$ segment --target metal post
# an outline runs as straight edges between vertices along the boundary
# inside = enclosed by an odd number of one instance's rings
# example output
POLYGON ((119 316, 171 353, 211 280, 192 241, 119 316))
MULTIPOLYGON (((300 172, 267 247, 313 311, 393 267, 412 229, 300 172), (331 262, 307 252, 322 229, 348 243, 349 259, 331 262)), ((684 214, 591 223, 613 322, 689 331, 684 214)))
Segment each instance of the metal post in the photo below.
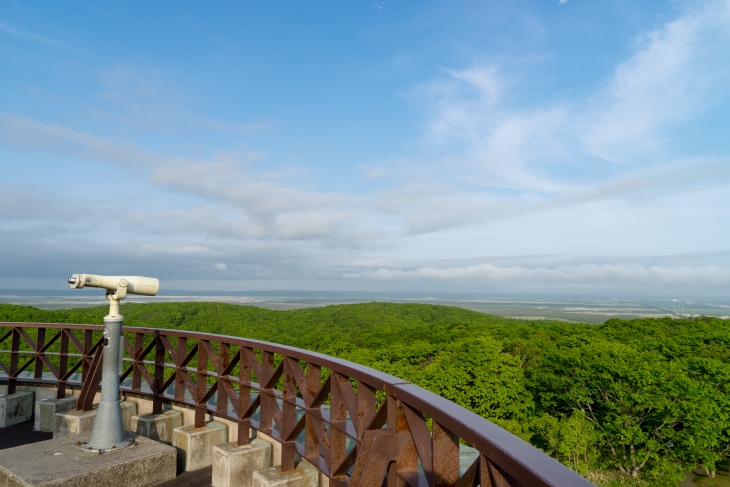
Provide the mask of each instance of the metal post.
POLYGON ((105 327, 104 335, 105 337, 103 359, 102 384, 102 394, 91 438, 87 444, 81 445, 84 450, 94 451, 124 448, 133 444, 133 439, 125 433, 121 413, 119 389, 120 380, 119 379, 120 347, 124 317, 118 314, 104 317, 105 327))

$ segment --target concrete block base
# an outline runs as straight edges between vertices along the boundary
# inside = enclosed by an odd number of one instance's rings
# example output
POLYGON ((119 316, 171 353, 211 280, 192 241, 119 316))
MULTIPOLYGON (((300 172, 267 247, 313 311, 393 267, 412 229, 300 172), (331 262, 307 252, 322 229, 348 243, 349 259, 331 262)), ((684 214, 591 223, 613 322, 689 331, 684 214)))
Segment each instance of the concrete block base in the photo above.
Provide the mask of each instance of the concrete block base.
POLYGON ((136 403, 132 402, 125 401, 121 401, 120 404, 124 429, 128 431, 134 431, 132 428, 132 417, 137 415, 137 407, 136 403))
POLYGON ((65 413, 76 409, 78 400, 78 396, 71 396, 60 399, 43 399, 35 403, 35 425, 34 429, 37 431, 52 432, 53 430, 54 415, 58 413, 65 413))
POLYGON ((253 477, 253 483, 252 487, 318 487, 319 479, 319 471, 310 465, 304 462, 300 462, 294 470, 282 472, 280 466, 273 467, 254 472, 253 477))
MULTIPOLYGON (((54 438, 83 434, 92 432, 97 413, 96 408, 90 411, 84 412, 73 410, 63 413, 56 413, 53 417, 53 430, 54 438)), ((136 415, 136 404, 124 401, 120 403, 124 429, 128 431, 131 430, 132 416, 136 415)))
POLYGON ((87 412, 77 411, 75 409, 64 413, 55 413, 53 419, 53 439, 68 436, 73 436, 92 432, 97 413, 96 409, 87 412))
POLYGON ((76 441, 89 441, 90 434, 73 437, 64 437, 4 450, 0 458, 0 485, 16 487, 96 487, 101 486, 144 487, 175 478, 176 474, 176 452, 174 448, 142 437, 137 437, 138 445, 114 451, 109 451, 101 455, 85 452, 76 446, 76 441))
POLYGON ((212 483, 213 487, 252 487, 253 475, 255 471, 271 467, 272 457, 272 448, 270 443, 257 439, 255 439, 248 444, 239 446, 236 442, 227 443, 218 445, 213 448, 213 458, 212 483))
POLYGON ((130 430, 135 432, 140 435, 156 441, 160 441, 172 445, 172 433, 175 428, 182 426, 182 416, 180 411, 166 411, 161 414, 149 414, 132 416, 130 430))
POLYGON ((2 428, 29 420, 33 416, 34 392, 20 391, 9 395, 5 394, 0 396, 0 428, 2 428))
POLYGON ((203 427, 197 428, 192 425, 178 427, 173 430, 173 446, 177 448, 178 454, 178 471, 189 471, 198 469, 212 465, 213 449, 214 446, 227 442, 227 427, 223 424, 212 421, 207 423, 203 427))

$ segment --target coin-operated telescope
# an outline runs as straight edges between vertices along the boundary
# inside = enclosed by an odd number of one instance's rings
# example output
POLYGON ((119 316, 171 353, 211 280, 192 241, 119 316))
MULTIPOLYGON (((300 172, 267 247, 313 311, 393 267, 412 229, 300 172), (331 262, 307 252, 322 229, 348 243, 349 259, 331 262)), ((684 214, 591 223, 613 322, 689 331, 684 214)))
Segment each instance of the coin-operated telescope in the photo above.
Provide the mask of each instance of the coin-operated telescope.
POLYGON ((134 441, 124 431, 119 397, 121 350, 122 327, 124 319, 119 310, 119 302, 129 294, 155 296, 159 289, 159 279, 136 276, 104 276, 89 274, 74 274, 68 281, 72 289, 81 289, 85 287, 101 288, 106 290, 106 296, 110 303, 109 315, 104 317, 105 327, 102 372, 102 395, 90 440, 80 448, 88 451, 101 452, 111 449, 117 449, 132 445, 134 441))

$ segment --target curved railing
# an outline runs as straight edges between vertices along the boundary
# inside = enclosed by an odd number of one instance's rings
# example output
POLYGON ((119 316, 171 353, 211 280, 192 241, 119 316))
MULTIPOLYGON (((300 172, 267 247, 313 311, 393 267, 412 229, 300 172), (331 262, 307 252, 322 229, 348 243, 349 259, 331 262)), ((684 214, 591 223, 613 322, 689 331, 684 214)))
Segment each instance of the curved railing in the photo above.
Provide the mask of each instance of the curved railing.
MULTIPOLYGON (((386 479, 388 487, 520 487, 586 487, 594 485, 522 440, 481 417, 437 395, 385 373, 330 356, 291 347, 249 339, 176 330, 124 327, 124 364, 121 390, 153 397, 153 412, 162 412, 163 402, 174 402, 194 407, 196 426, 202 426, 208 413, 237 422, 239 443, 248 443, 251 427, 282 443, 282 470, 293 469, 298 454, 341 487, 381 487, 386 479)), ((58 397, 65 397, 67 386, 81 386, 80 408, 90 408, 100 380, 103 326, 32 323, 0 323, 0 380, 8 382, 8 393, 14 393, 17 382, 57 384, 58 397)))

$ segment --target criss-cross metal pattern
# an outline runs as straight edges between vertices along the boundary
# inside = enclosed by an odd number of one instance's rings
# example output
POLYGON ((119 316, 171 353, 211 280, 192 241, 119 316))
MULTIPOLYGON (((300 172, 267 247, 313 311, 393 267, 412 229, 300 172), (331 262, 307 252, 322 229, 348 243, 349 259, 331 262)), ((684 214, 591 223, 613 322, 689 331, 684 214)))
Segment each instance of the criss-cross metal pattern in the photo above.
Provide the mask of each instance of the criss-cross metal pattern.
MULTIPOLYGON (((339 487, 586 487, 594 485, 566 467, 505 430, 450 401, 390 375, 331 356, 267 342, 177 330, 123 327, 125 355, 121 390, 153 397, 153 413, 161 413, 165 403, 174 402, 194 407, 196 427, 204 425, 208 414, 234 421, 238 426, 238 444, 248 443, 252 428, 282 443, 282 470, 294 469, 297 459, 304 458, 339 487), (466 455, 460 444, 473 446, 466 455)), ((101 379, 102 326, 28 323, 0 323, 0 381, 8 384, 8 394, 13 394, 18 383, 57 383, 58 397, 64 397, 68 386, 81 387, 79 409, 90 410, 101 379)))

